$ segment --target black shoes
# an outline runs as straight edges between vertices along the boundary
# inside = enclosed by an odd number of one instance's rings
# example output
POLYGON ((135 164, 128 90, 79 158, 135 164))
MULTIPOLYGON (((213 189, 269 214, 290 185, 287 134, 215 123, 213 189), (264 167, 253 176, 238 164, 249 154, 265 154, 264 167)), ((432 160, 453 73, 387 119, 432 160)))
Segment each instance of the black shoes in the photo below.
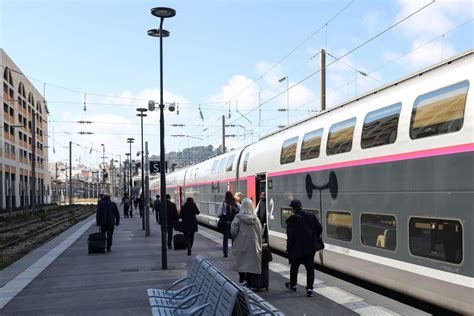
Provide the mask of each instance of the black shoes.
POLYGON ((188 250, 187 255, 190 256, 191 254, 191 250, 188 250))
POLYGON ((307 289, 306 291, 307 297, 312 297, 313 295, 313 289, 307 289))
POLYGON ((226 258, 229 256, 226 254, 225 253, 223 257, 226 258))
POLYGON ((293 291, 294 292, 296 292, 297 289, 296 286, 292 286, 290 282, 286 282, 285 285, 285 287, 293 291))

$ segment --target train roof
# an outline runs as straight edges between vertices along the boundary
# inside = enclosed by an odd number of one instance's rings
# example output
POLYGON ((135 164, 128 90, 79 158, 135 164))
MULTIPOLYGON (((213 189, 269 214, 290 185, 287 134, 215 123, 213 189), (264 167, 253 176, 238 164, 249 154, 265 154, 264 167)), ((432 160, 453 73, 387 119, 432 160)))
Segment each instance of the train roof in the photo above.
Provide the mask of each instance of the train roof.
POLYGON ((442 61, 410 74, 397 80, 365 93, 357 97, 350 99, 330 108, 318 113, 309 116, 291 124, 286 127, 280 129, 270 133, 258 139, 258 140, 262 140, 274 135, 282 132, 301 124, 306 122, 312 119, 333 111, 349 104, 360 100, 367 97, 378 93, 382 91, 397 85, 408 80, 412 79, 425 73, 436 69, 445 65, 464 58, 470 55, 474 54, 474 49, 470 49, 468 50, 456 55, 442 61))

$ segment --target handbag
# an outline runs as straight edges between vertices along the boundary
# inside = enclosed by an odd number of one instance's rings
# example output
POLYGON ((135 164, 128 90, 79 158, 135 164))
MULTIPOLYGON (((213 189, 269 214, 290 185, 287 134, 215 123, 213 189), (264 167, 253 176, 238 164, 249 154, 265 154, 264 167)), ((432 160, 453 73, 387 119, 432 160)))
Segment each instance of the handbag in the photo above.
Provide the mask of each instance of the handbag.
POLYGON ((315 250, 316 252, 324 249, 325 247, 325 245, 320 235, 315 238, 315 240, 314 244, 315 250))
POLYGON ((227 221, 227 216, 225 215, 221 215, 219 218, 217 225, 217 230, 222 233, 224 232, 227 221))
POLYGON ((269 262, 273 260, 271 249, 269 248, 268 244, 263 244, 262 247, 262 262, 269 262))

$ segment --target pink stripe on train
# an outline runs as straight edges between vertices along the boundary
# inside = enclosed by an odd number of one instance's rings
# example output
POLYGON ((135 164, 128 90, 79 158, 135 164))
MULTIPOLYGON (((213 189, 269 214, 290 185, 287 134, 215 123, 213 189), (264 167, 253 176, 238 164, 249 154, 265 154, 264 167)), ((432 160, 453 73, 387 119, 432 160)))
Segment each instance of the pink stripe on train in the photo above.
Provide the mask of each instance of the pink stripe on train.
POLYGON ((375 164, 382 163, 405 160, 452 154, 474 151, 474 142, 469 144, 465 144, 447 147, 432 149, 400 154, 379 157, 357 160, 310 167, 281 171, 272 173, 268 173, 268 176, 277 176, 301 173, 317 171, 321 170, 334 169, 357 166, 375 164))

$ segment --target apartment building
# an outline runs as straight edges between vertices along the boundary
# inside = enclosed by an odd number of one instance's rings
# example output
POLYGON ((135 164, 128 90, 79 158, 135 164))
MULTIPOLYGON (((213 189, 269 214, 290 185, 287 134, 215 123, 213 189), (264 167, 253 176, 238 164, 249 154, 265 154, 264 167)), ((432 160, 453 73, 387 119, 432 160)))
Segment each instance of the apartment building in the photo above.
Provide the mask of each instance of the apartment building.
POLYGON ((36 195, 36 205, 42 205, 50 202, 50 175, 48 169, 48 131, 47 108, 45 99, 16 65, 10 57, 0 47, 1 69, 3 76, 3 92, 1 96, 1 102, 3 106, 3 113, 1 117, 3 129, 1 134, 0 149, 0 209, 4 211, 31 207, 33 201, 32 197, 36 195), (34 186, 36 194, 32 193, 34 186))

